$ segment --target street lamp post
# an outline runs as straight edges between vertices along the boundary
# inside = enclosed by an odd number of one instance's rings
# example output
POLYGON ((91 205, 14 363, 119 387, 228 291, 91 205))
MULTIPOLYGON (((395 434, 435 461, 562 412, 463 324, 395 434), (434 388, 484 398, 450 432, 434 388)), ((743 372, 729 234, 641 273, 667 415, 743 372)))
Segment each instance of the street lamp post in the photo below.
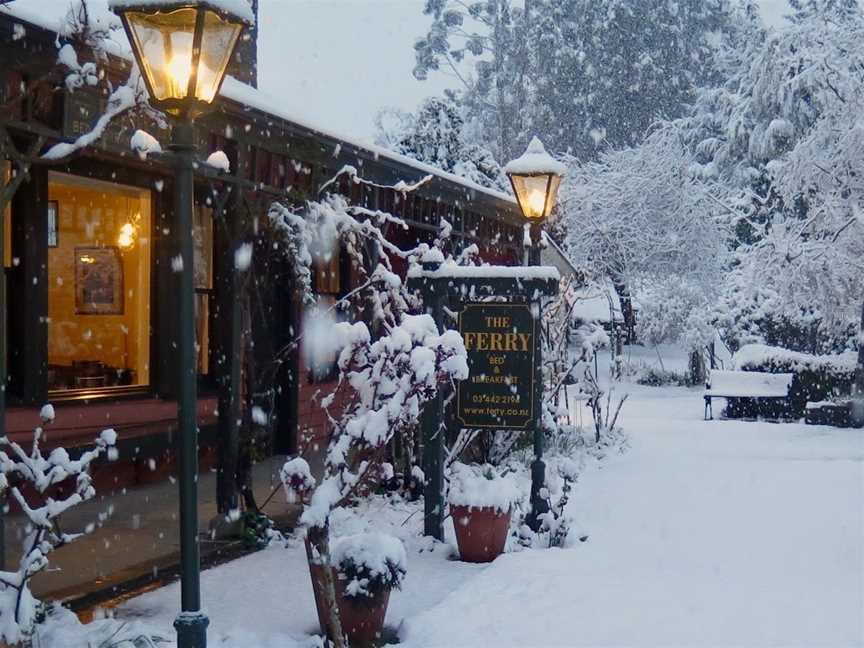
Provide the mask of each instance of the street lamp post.
POLYGON ((209 108, 220 88, 242 30, 253 23, 254 16, 249 5, 239 0, 109 0, 109 5, 120 17, 149 94, 151 105, 173 116, 171 156, 175 171, 174 203, 178 267, 178 395, 180 536, 181 554, 181 610, 174 623, 180 648, 206 648, 206 631, 209 621, 201 609, 197 501, 198 458, 197 453, 197 368, 195 342, 194 265, 192 230, 194 198, 194 142, 193 119, 209 108))
MULTIPOLYGON (((528 266, 541 266, 541 240, 544 222, 549 216, 555 204, 559 187, 566 170, 565 165, 550 156, 539 139, 534 137, 523 155, 507 164, 504 170, 510 180, 520 208, 529 225, 531 241, 528 256, 528 266)), ((534 429, 534 460, 531 466, 531 509, 526 522, 535 532, 541 525, 541 515, 549 511, 548 499, 545 495, 545 464, 543 460, 543 440, 542 417, 538 417, 534 429)), ((542 394, 542 384, 536 387, 538 395, 537 402, 539 407, 542 394)), ((542 367, 539 356, 535 361, 542 367)), ((542 381, 542 374, 534 380, 542 381)))

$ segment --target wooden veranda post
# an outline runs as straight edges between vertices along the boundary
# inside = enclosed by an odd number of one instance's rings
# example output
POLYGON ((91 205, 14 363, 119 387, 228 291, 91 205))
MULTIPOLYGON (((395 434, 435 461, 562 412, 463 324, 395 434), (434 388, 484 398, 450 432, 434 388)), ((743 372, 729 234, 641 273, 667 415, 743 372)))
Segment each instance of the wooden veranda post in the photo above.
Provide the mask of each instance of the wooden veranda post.
POLYGON ((242 416, 240 386, 242 378, 241 358, 242 280, 235 263, 236 253, 242 243, 242 192, 238 186, 234 186, 229 201, 231 207, 227 209, 223 222, 228 234, 222 242, 222 273, 217 290, 220 350, 218 387, 219 391, 218 424, 219 435, 217 485, 217 512, 224 517, 238 508, 237 474, 239 446, 239 429, 242 416))
MULTIPOLYGON (((433 537, 440 541, 444 540, 443 524, 444 516, 444 478, 443 397, 440 391, 426 404, 421 420, 421 426, 423 442, 423 469, 425 478, 424 491, 424 535, 433 537)), ((443 320, 443 299, 437 280, 422 281, 420 289, 429 313, 433 318, 439 331, 443 332, 445 328, 443 320)), ((434 262, 423 263, 424 272, 434 273, 440 269, 440 263, 434 262)))

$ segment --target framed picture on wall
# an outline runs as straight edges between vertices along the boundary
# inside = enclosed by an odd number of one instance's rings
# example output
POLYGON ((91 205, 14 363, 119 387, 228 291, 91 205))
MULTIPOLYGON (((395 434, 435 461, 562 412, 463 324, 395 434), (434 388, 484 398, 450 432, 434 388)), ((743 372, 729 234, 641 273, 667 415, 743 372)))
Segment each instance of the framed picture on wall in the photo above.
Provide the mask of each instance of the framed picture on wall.
POLYGON ((58 228, 59 206, 57 201, 48 201, 47 206, 47 219, 48 241, 48 247, 58 247, 58 228))
POLYGON ((124 314, 123 286, 123 268, 119 249, 113 245, 104 247, 75 247, 75 301, 77 314, 124 314))

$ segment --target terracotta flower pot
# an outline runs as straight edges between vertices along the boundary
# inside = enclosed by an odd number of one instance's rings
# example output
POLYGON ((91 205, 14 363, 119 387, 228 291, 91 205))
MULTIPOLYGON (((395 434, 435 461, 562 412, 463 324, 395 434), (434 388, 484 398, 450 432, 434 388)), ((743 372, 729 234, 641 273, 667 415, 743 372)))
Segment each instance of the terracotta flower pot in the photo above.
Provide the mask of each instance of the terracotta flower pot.
MULTIPOLYGON (((386 589, 373 597, 345 597, 346 581, 338 578, 336 570, 332 568, 334 577, 337 606, 339 610, 342 628, 352 646, 366 646, 378 641, 381 636, 390 595, 390 590, 386 589)), ((324 565, 310 565, 310 572, 318 616, 322 635, 326 636, 326 622, 328 615, 324 587, 324 565)))
POLYGON ((451 505, 450 510, 456 535, 460 556, 463 561, 479 563, 492 561, 503 552, 510 525, 511 514, 510 510, 503 512, 492 507, 484 507, 478 508, 451 505))

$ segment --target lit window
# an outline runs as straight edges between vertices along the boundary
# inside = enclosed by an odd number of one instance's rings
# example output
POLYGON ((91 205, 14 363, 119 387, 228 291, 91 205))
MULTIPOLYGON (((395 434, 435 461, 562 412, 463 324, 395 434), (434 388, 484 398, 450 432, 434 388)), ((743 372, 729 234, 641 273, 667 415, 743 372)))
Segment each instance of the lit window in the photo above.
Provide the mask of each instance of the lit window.
POLYGON ((141 189, 53 172, 49 174, 49 201, 46 216, 49 226, 48 248, 49 306, 48 357, 48 390, 88 389, 149 384, 150 336, 151 205, 149 192, 141 189))

